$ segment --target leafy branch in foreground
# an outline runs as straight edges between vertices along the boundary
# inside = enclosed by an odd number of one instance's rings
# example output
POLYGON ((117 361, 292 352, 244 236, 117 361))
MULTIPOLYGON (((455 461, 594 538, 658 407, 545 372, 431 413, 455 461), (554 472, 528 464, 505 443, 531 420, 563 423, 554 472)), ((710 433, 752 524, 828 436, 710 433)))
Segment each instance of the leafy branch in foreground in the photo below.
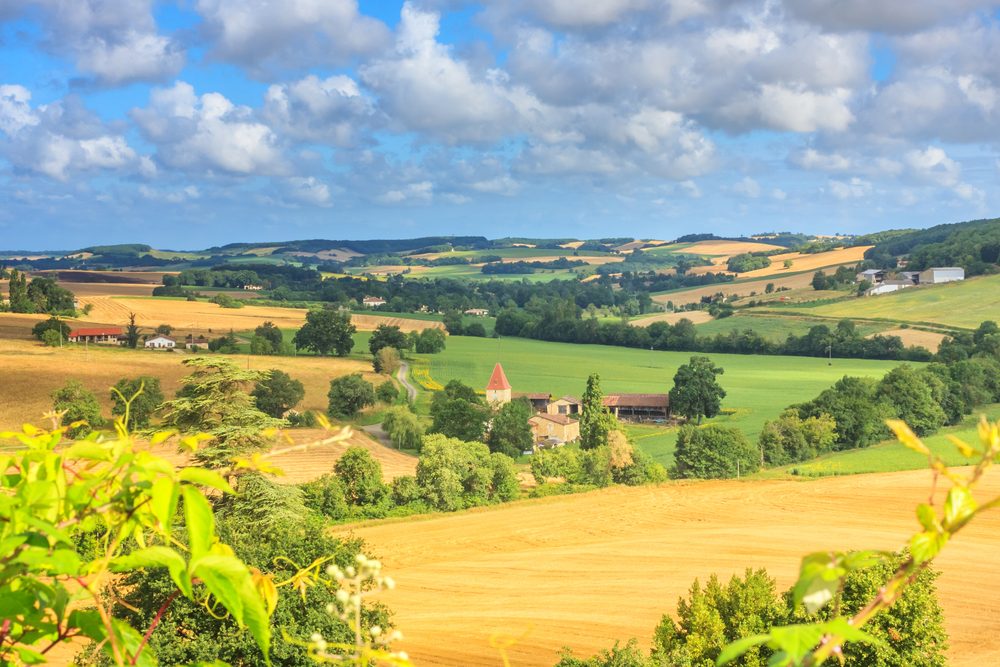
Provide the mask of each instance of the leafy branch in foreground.
POLYGON ((842 658, 846 642, 878 642, 862 628, 880 612, 891 607, 928 567, 949 541, 980 513, 1000 505, 1000 495, 980 504, 972 493, 988 469, 994 465, 1000 455, 1000 422, 993 424, 984 419, 979 424, 980 447, 974 447, 955 437, 949 438, 973 467, 966 473, 952 470, 918 438, 904 422, 890 419, 887 423, 904 446, 927 457, 933 474, 929 502, 918 505, 916 513, 920 528, 908 541, 909 554, 872 599, 850 618, 840 614, 840 601, 846 577, 851 573, 866 569, 889 558, 889 554, 877 551, 847 552, 817 552, 803 558, 798 580, 793 590, 795 606, 802 605, 810 616, 832 605, 833 615, 827 620, 772 628, 769 632, 740 639, 728 645, 719 656, 717 665, 724 665, 734 661, 755 646, 766 646, 775 652, 770 663, 777 667, 795 666, 816 667, 832 657, 842 658), (934 506, 934 494, 941 477, 952 483, 939 510, 934 506))

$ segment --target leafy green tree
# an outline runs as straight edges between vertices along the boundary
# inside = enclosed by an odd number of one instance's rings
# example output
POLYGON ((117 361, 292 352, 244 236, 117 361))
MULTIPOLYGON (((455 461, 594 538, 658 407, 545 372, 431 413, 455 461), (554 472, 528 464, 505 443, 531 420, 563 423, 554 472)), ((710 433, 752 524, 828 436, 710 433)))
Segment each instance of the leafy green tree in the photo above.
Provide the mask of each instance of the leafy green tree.
POLYGON ((170 336, 173 330, 172 326, 168 324, 161 324, 156 327, 155 332, 157 335, 170 336))
POLYGON ((501 454, 490 454, 488 447, 480 442, 465 442, 439 434, 425 436, 417 469, 416 479, 426 500, 436 509, 450 511, 497 502, 511 500, 517 496, 517 481, 512 459, 501 454))
POLYGON ((38 323, 32 328, 32 334, 39 340, 43 341, 43 335, 48 331, 54 332, 56 336, 56 345, 67 339, 71 331, 70 327, 66 322, 56 317, 52 317, 38 323))
POLYGON ((701 424, 703 417, 715 417, 720 412, 722 399, 726 396, 726 391, 717 383, 716 376, 724 374, 724 369, 713 364, 708 357, 692 356, 688 364, 680 365, 674 377, 674 386, 669 392, 671 411, 690 420, 697 419, 697 423, 701 424))
POLYGON ((67 425, 77 422, 86 422, 71 429, 67 433, 73 438, 84 437, 94 429, 104 425, 100 405, 94 393, 87 389, 78 380, 70 380, 61 388, 52 393, 53 405, 53 410, 57 412, 64 412, 62 422, 67 425))
POLYGON ((344 487, 344 497, 348 504, 356 506, 377 506, 387 499, 388 489, 383 480, 381 465, 371 454, 368 450, 362 447, 353 446, 348 448, 334 466, 333 470, 344 487))
POLYGON ((756 472, 760 466, 759 452, 739 429, 720 426, 715 424, 697 428, 689 425, 681 428, 678 437, 674 457, 675 461, 674 476, 682 478, 729 478, 756 472))
POLYGON ((570 650, 564 650, 559 661, 554 667, 660 667, 643 654, 638 645, 638 641, 632 638, 623 647, 618 641, 611 649, 607 649, 589 658, 581 658, 574 656, 570 650))
POLYGON ((396 447, 402 449, 420 449, 424 432, 419 420, 406 406, 395 406, 388 409, 383 418, 382 427, 396 447))
POLYGON ((272 355, 275 353, 275 349, 270 340, 258 335, 253 335, 250 340, 250 353, 254 355, 272 355))
POLYGON ((392 375, 396 373, 399 369, 401 364, 399 352, 395 347, 383 347, 376 352, 373 356, 373 370, 377 373, 392 375))
POLYGON ((939 379, 932 374, 917 370, 908 365, 902 365, 892 370, 883 377, 878 386, 877 396, 891 406, 894 416, 904 421, 919 435, 924 435, 935 431, 947 422, 947 416, 936 398, 933 383, 941 383, 939 379))
POLYGON ((62 345, 63 339, 58 330, 52 329, 47 329, 41 335, 40 339, 43 344, 48 347, 59 347, 62 345))
POLYGON ((836 422, 830 415, 822 414, 802 420, 797 411, 793 409, 785 411, 779 419, 766 422, 758 441, 764 463, 775 466, 812 459, 831 450, 836 441, 836 422))
POLYGON ((73 313, 75 297, 72 292, 59 286, 56 280, 49 278, 39 277, 33 279, 27 287, 27 297, 33 304, 33 312, 62 313, 73 313))
POLYGON ((486 330, 483 324, 479 322, 473 322, 464 328, 464 335, 472 337, 481 337, 483 338, 487 336, 486 330))
POLYGON ((27 280, 26 274, 19 272, 15 269, 11 269, 10 273, 8 289, 9 289, 9 308, 11 312, 18 313, 29 313, 34 312, 35 306, 28 295, 27 280))
POLYGON ((393 381, 390 379, 378 385, 376 389, 376 398, 383 403, 391 404, 395 402, 399 395, 399 391, 393 381))
POLYGON ((873 379, 846 376, 824 391, 814 400, 797 406, 800 417, 804 419, 826 414, 832 417, 836 423, 837 441, 838 449, 857 447, 865 447, 884 438, 889 434, 884 421, 892 416, 892 408, 877 395, 878 382, 873 379))
POLYGON ((483 438, 486 422, 489 416, 489 410, 474 390, 458 380, 452 380, 445 386, 444 390, 435 394, 431 402, 430 412, 432 419, 431 433, 436 433, 468 442, 479 441, 483 438))
POLYGON ((816 271, 811 282, 812 288, 817 291, 830 289, 831 285, 831 281, 830 280, 823 271, 816 271))
POLYGON ((427 328, 417 334, 414 345, 416 353, 427 354, 433 354, 441 352, 445 349, 446 341, 446 336, 445 331, 437 328, 427 328))
POLYGON ((306 317, 306 323, 296 333, 293 341, 296 348, 312 350, 323 357, 333 352, 338 356, 347 356, 353 347, 354 342, 353 338, 356 328, 351 321, 351 314, 347 312, 338 312, 331 309, 311 310, 306 317))
POLYGON ((463 322, 463 316, 461 312, 457 310, 448 310, 443 317, 443 323, 449 335, 463 335, 464 331, 463 322))
POLYGON ((580 448, 584 450, 593 449, 608 444, 608 435, 617 425, 614 417, 603 404, 604 396, 600 386, 600 377, 597 373, 589 375, 581 403, 580 430, 580 448))
POLYGON ((394 348, 399 351, 407 349, 411 346, 408 337, 402 332, 398 326, 380 324, 372 334, 369 343, 369 350, 374 356, 382 349, 388 347, 394 348))
POLYGON ((522 452, 530 450, 533 443, 532 431, 528 420, 534 413, 527 399, 519 398, 502 405, 492 418, 486 442, 492 452, 497 452, 515 458, 520 456, 522 452))
POLYGON ((303 495, 303 503, 311 510, 336 521, 348 519, 352 514, 352 509, 346 499, 344 484, 335 474, 326 474, 314 480, 300 485, 303 495))
POLYGON ((140 337, 140 329, 136 323, 136 317, 135 313, 129 313, 129 324, 126 326, 124 338, 126 346, 132 349, 137 348, 140 337))
MULTIPOLYGON (((687 599, 680 598, 677 608, 678 621, 665 615, 654 632, 653 662, 658 665, 714 665, 723 647, 735 640, 764 632, 785 622, 788 616, 787 608, 777 593, 775 582, 763 569, 755 571, 747 569, 742 577, 733 576, 725 587, 713 573, 704 588, 697 580, 691 586, 687 599)), ((734 664, 746 667, 764 667, 769 664, 770 649, 755 646, 734 664)))
POLYGON ((266 321, 254 330, 254 335, 262 338, 270 342, 272 348, 276 351, 280 350, 284 341, 282 331, 270 321, 266 321))
POLYGON ((360 410, 375 403, 375 393, 373 385, 367 381, 359 374, 352 374, 337 378, 331 381, 328 396, 328 414, 333 417, 344 418, 354 417, 360 410))
POLYGON ((291 377, 283 371, 276 369, 268 371, 266 377, 258 381, 252 393, 258 409, 271 417, 280 418, 289 410, 295 407, 304 398, 305 390, 302 382, 291 377))
POLYGON ((150 425, 153 416, 163 404, 164 398, 159 378, 148 376, 142 376, 134 379, 123 378, 118 381, 110 393, 112 402, 112 415, 124 419, 127 403, 128 405, 128 419, 126 426, 131 430, 144 428, 150 425))
POLYGON ((210 442, 196 452, 195 459, 202 465, 215 468, 229 465, 235 456, 266 446, 267 442, 261 434, 267 429, 284 425, 283 421, 269 416, 257 408, 253 398, 248 391, 249 387, 266 378, 266 372, 243 369, 230 360, 216 357, 195 357, 181 362, 192 369, 192 373, 185 378, 175 399, 163 404, 163 424, 185 432, 205 433, 214 437, 210 442))

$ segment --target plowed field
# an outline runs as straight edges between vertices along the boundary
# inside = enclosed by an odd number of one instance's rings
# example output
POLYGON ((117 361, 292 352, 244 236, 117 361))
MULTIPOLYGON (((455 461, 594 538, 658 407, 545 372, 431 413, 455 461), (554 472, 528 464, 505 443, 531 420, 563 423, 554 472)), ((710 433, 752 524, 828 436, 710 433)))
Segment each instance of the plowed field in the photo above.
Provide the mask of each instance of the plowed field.
MULTIPOLYGON (((737 481, 670 484, 654 487, 618 487, 586 494, 542 499, 458 514, 355 528, 351 532, 365 540, 397 581, 396 590, 383 596, 406 639, 398 645, 409 652, 417 665, 495 666, 501 663, 497 651, 489 646, 491 634, 518 639, 510 652, 512 666, 554 665, 563 646, 588 653, 611 646, 615 640, 637 637, 646 648, 662 613, 675 614, 678 596, 685 595, 695 577, 704 581, 713 571, 726 578, 749 567, 766 567, 783 591, 794 581, 802 554, 825 549, 898 548, 915 529, 914 506, 927 498, 931 475, 925 471, 821 479, 816 481, 737 481)), ((936 566, 943 573, 937 583, 950 637, 950 664, 970 667, 1000 663, 1000 579, 997 575, 1000 511, 984 515, 948 545, 936 566)), ((1000 493, 1000 473, 986 484, 992 494, 1000 493)))

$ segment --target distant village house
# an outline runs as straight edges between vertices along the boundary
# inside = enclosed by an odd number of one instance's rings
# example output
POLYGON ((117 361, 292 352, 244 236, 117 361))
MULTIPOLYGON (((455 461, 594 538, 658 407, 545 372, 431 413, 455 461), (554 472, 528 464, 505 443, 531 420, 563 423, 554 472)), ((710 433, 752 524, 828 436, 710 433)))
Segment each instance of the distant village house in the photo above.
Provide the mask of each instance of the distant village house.
POLYGON ((489 315, 489 309, 474 308, 472 309, 468 309, 464 311, 464 314, 474 316, 481 317, 485 317, 489 315))
POLYGON ((146 349, 161 350, 173 350, 176 346, 176 341, 168 336, 158 335, 157 336, 150 338, 145 341, 144 346, 146 349))
POLYGON ((362 302, 365 307, 370 308, 374 308, 379 307, 386 304, 386 300, 385 300, 380 297, 365 296, 362 302))
POLYGON ((110 344, 115 345, 119 344, 124 332, 119 328, 81 328, 72 330, 68 337, 68 342, 74 343, 110 344))

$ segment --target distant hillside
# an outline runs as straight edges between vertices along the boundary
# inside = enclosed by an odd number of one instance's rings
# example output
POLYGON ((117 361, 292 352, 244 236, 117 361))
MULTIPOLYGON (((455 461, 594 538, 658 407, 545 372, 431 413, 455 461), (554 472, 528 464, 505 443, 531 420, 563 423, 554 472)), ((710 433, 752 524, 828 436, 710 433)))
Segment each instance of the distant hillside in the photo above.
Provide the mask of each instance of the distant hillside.
POLYGON ((435 236, 409 239, 341 240, 312 239, 283 242, 235 243, 207 249, 203 252, 211 254, 228 254, 237 251, 243 252, 261 248, 275 248, 274 254, 297 252, 315 253, 340 249, 346 249, 362 254, 400 253, 442 246, 460 247, 472 249, 487 249, 493 245, 485 236, 435 236))
POLYGON ((924 230, 916 230, 890 235, 880 240, 866 253, 866 257, 882 267, 891 268, 896 267, 898 258, 906 256, 908 269, 920 270, 934 266, 962 266, 969 276, 997 272, 1000 261, 1000 218, 938 225, 924 230))

